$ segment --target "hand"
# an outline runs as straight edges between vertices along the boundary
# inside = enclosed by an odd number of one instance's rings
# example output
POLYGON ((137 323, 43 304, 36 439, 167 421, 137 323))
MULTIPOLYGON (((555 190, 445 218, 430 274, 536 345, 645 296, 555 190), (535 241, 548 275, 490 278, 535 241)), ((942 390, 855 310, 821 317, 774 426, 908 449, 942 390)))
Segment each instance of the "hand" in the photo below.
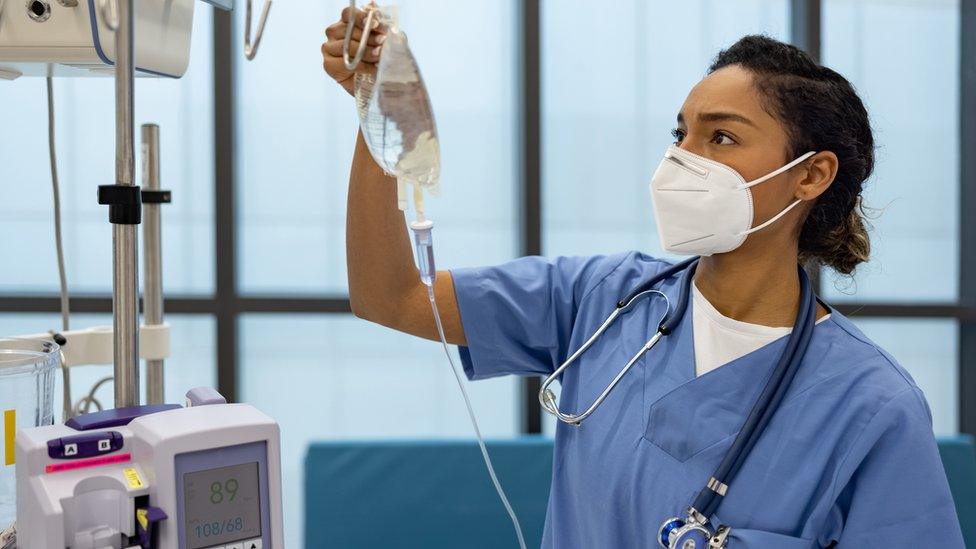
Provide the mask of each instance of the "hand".
POLYGON ((343 45, 350 9, 354 9, 355 15, 355 25, 349 47, 349 57, 353 58, 358 48, 363 35, 367 12, 353 8, 345 8, 342 12, 340 20, 326 28, 326 40, 321 47, 323 58, 323 65, 326 72, 350 94, 354 95, 354 73, 375 73, 381 52, 381 46, 386 39, 387 25, 379 23, 377 15, 373 16, 365 53, 360 63, 353 72, 346 68, 343 56, 343 45))

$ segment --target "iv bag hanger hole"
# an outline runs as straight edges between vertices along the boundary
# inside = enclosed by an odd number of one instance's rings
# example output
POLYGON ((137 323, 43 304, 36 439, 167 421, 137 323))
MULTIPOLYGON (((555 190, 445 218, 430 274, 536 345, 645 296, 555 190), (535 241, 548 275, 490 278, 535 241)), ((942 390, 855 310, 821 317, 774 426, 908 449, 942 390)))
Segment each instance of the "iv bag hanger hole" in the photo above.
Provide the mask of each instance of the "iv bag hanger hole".
POLYGON ((34 22, 45 22, 51 17, 51 6, 47 1, 41 0, 28 0, 27 5, 28 15, 34 22))

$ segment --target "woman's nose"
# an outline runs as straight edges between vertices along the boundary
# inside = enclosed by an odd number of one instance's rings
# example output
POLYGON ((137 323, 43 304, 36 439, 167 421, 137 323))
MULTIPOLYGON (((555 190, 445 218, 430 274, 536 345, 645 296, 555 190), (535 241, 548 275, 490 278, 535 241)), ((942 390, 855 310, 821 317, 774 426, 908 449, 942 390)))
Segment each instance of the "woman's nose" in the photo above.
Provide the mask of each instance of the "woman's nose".
POLYGON ((694 141, 686 137, 681 143, 677 145, 678 148, 687 152, 700 156, 705 156, 702 148, 695 145, 694 141))

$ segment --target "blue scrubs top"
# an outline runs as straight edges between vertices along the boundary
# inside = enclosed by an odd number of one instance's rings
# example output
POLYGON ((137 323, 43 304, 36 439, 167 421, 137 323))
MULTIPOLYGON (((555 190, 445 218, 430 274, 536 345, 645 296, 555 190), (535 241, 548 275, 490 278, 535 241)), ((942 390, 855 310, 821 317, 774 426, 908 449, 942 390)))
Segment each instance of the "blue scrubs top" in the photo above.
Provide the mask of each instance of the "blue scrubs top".
MULTIPOLYGON (((963 538, 933 435, 930 411, 923 395, 907 372, 836 310, 816 326, 809 349, 785 400, 750 454, 711 521, 732 526, 729 548, 904 547, 964 548, 963 538)), ((787 342, 785 337, 701 376, 695 376, 692 311, 687 312, 678 328, 642 358, 581 428, 559 423, 556 431, 553 479, 542 547, 575 548, 657 546, 657 532, 665 518, 681 516, 722 459, 787 342)), ((583 258, 524 258, 499 266, 451 271, 468 346, 459 349, 466 373, 473 380, 509 374, 547 376, 601 324, 623 295, 670 264, 638 253, 583 258)), ((590 404, 655 331, 667 305, 660 296, 644 302, 619 319, 563 375, 559 408, 577 413, 590 404)), ((676 276, 659 287, 674 303, 679 292, 676 276)))

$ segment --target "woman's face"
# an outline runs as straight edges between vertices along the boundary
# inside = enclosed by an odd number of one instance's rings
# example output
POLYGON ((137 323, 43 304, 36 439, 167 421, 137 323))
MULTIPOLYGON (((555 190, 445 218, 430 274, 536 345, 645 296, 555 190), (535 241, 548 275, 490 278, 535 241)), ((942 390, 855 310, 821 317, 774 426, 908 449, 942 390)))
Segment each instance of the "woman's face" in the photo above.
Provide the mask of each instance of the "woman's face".
MULTIPOLYGON (((737 171, 747 182, 766 175, 793 160, 787 157, 788 137, 782 123, 764 110, 758 91, 753 87, 753 74, 738 65, 731 65, 708 75, 691 90, 678 115, 675 133, 676 143, 680 148, 727 165, 737 171)), ((798 166, 751 188, 754 202, 753 227, 769 219, 791 204, 798 197, 799 183, 803 178, 804 171, 798 166)), ((799 207, 790 211, 787 216, 766 229, 750 235, 746 243, 768 240, 769 235, 798 229, 800 221, 805 217, 806 208, 799 207)))

